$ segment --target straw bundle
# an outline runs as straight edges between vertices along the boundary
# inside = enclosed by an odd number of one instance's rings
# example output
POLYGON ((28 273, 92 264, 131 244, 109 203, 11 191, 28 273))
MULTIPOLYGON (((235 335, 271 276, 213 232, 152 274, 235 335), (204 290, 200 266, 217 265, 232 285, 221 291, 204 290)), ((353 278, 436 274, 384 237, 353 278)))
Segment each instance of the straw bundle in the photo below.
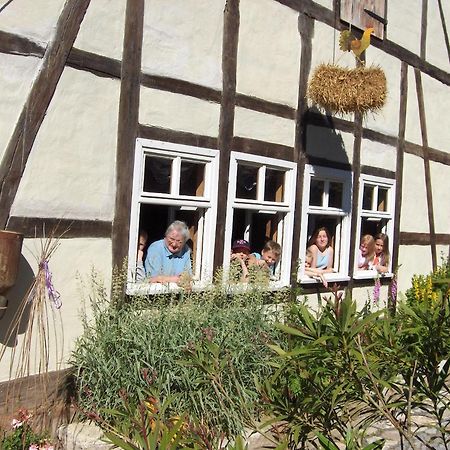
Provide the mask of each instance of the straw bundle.
POLYGON ((329 64, 321 64, 315 71, 310 79, 307 93, 307 97, 316 105, 321 109, 334 113, 341 114, 358 112, 364 115, 369 112, 376 112, 383 107, 386 99, 386 78, 382 69, 376 66, 368 67, 363 66, 351 69, 329 64))

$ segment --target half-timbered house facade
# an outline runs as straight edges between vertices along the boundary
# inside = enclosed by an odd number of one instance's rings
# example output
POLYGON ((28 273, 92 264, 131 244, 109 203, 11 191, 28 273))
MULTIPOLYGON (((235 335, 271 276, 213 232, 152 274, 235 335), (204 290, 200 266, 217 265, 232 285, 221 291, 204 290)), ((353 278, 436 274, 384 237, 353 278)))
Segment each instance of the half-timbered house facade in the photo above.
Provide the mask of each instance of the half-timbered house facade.
MULTIPOLYGON (((450 3, 443 0, 126 0, 15 0, 1 3, 0 18, 0 228, 25 234, 18 282, 8 295, 19 298, 36 267, 34 257, 39 239, 53 230, 66 231, 50 263, 54 282, 61 294, 66 356, 81 331, 79 278, 88 277, 92 267, 110 284, 112 268, 128 258, 129 292, 133 292, 136 250, 139 230, 145 228, 151 241, 161 238, 168 223, 175 219, 185 220, 191 230, 194 280, 199 290, 209 283, 215 268, 228 265, 232 239, 246 238, 259 251, 267 238, 281 243, 282 256, 272 288, 299 283, 308 294, 323 289, 318 281, 304 275, 302 265, 308 240, 317 226, 327 226, 334 238, 334 271, 328 279, 350 289, 356 297, 366 298, 375 274, 358 271, 356 261, 361 234, 383 232, 390 236, 390 275, 398 266, 399 290, 407 289, 412 274, 430 272, 450 250, 450 130, 447 107, 450 103, 450 3), (355 32, 373 24, 376 30, 364 59, 386 71, 388 94, 385 107, 378 114, 334 116, 318 110, 306 98, 308 80, 317 64, 328 62, 355 67, 355 57, 338 49, 339 33, 350 25, 355 32)), ((7 311, 0 323, 4 329, 11 314, 7 311)))

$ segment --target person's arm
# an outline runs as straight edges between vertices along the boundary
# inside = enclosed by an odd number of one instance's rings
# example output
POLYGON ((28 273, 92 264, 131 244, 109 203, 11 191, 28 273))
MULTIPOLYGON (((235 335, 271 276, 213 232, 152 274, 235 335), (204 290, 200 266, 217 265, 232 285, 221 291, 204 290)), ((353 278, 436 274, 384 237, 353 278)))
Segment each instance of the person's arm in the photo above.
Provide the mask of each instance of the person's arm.
POLYGON ((317 268, 317 259, 318 247, 314 244, 307 249, 311 252, 312 258, 310 266, 310 268, 317 268))

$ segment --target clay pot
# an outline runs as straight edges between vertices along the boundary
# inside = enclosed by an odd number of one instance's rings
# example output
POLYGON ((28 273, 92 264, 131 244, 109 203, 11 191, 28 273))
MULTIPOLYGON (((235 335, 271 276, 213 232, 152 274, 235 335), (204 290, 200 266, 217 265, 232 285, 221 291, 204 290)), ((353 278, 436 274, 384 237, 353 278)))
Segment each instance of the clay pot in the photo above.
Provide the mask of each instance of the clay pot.
POLYGON ((14 285, 17 277, 23 239, 23 235, 15 232, 0 230, 0 319, 3 315, 7 306, 7 300, 5 296, 6 292, 14 285))

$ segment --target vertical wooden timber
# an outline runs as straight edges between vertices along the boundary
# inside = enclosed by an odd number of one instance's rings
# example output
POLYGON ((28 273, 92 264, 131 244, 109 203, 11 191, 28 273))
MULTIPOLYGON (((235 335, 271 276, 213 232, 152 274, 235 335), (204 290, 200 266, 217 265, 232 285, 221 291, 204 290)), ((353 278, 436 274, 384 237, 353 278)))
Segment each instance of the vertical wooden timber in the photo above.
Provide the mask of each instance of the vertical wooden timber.
POLYGON ((427 132, 425 107, 421 73, 418 69, 414 69, 419 113, 423 151, 423 158, 425 177, 426 191, 428 211, 428 215, 430 238, 432 261, 433 270, 437 267, 437 259, 436 238, 434 216, 434 211, 432 194, 431 177, 430 162, 427 132))
MULTIPOLYGON (((349 273, 353 276, 354 270, 355 252, 359 242, 359 238, 357 235, 357 228, 359 205, 360 178, 361 172, 361 154, 362 132, 362 115, 359 113, 355 113, 354 130, 353 161, 352 159, 353 175, 352 211, 351 222, 350 241, 351 243, 349 251, 349 273)), ((350 291, 353 287, 353 279, 352 277, 348 285, 350 291)))
POLYGON ((48 108, 65 65, 69 53, 77 36, 80 26, 91 0, 68 0, 64 7, 56 25, 55 35, 45 51, 40 71, 34 82, 4 154, 0 167, 0 229, 6 228, 12 206, 33 145, 48 108))
POLYGON ((143 31, 144 9, 144 0, 127 0, 125 20, 125 26, 121 72, 121 82, 119 106, 118 129, 116 159, 116 187, 115 210, 112 228, 112 257, 113 267, 121 268, 128 251, 129 239, 129 226, 131 206, 133 167, 135 143, 138 131, 141 62, 143 31))
POLYGON ((214 270, 222 265, 224 256, 224 246, 230 243, 224 243, 223 238, 225 230, 228 189, 230 158, 230 154, 234 132, 234 122, 236 90, 237 62, 237 54, 240 16, 239 13, 239 0, 226 0, 224 12, 222 56, 222 93, 219 128, 218 145, 220 152, 218 191, 219 195, 215 246, 214 261, 214 270))
MULTIPOLYGON (((297 164, 296 194, 294 211, 298 212, 294 216, 294 223, 292 241, 291 282, 294 287, 297 283, 297 262, 299 258, 303 258, 303 255, 299 255, 300 236, 301 228, 301 217, 304 176, 305 166, 307 157, 306 152, 307 104, 306 95, 308 79, 311 67, 312 49, 312 40, 314 28, 314 20, 310 17, 303 13, 299 13, 298 26, 300 36, 301 48, 299 78, 298 101, 297 105, 294 150, 294 160, 297 164)), ((302 225, 307 227, 307 223, 302 225)))
POLYGON ((405 134, 407 108, 408 86, 408 64, 402 61, 401 68, 400 95, 399 126, 396 165, 396 183, 395 206, 393 241, 393 247, 392 264, 393 270, 398 269, 400 237, 400 224, 402 201, 402 192, 403 174, 404 156, 405 134))

